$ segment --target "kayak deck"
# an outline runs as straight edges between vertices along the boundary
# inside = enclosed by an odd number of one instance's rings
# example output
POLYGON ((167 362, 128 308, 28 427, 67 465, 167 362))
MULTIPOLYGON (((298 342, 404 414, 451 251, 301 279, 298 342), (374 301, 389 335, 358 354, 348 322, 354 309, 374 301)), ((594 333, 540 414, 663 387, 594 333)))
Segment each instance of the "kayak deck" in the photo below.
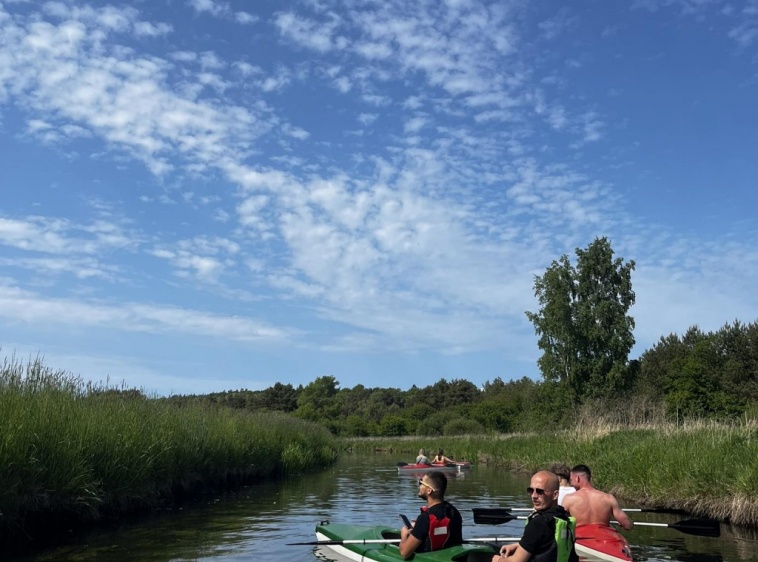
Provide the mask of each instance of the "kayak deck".
POLYGON ((442 471, 458 471, 471 468, 471 463, 468 461, 457 461, 459 462, 444 464, 420 464, 412 463, 408 464, 402 463, 397 466, 399 472, 421 472, 437 470, 442 471))
MULTIPOLYGON (((399 562, 403 560, 398 547, 400 536, 399 530, 384 526, 368 526, 341 524, 332 524, 328 522, 323 522, 315 528, 317 539, 321 541, 326 540, 338 541, 349 540, 366 540, 367 544, 337 544, 324 546, 342 557, 359 562, 371 561, 380 562, 399 562), (397 542, 389 543, 368 543, 377 540, 392 540, 397 542)), ((413 560, 417 562, 490 562, 496 550, 488 545, 465 544, 430 552, 414 554, 413 560)))
POLYGON ((612 526, 592 524, 579 526, 576 530, 576 542, 575 547, 577 554, 583 557, 589 557, 594 560, 602 560, 608 562, 632 562, 631 550, 628 541, 612 526))

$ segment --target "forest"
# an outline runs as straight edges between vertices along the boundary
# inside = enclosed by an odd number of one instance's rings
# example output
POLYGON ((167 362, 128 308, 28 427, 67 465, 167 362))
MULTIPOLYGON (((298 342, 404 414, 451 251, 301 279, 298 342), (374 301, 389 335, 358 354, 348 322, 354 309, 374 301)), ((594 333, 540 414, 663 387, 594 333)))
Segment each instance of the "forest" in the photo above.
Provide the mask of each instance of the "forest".
POLYGON ((586 396, 577 403, 571 400, 561 381, 536 381, 526 377, 505 382, 498 377, 479 388, 465 379, 441 380, 432 385, 401 390, 396 388, 368 388, 361 385, 345 389, 333 376, 323 376, 304 386, 278 383, 262 391, 234 390, 206 395, 174 396, 163 399, 179 405, 198 402, 252 411, 280 411, 324 425, 335 435, 348 436, 456 435, 495 432, 505 433, 541 430, 561 426, 575 426, 577 417, 589 412, 624 425, 693 419, 735 420, 741 417, 758 418, 758 323, 744 324, 736 321, 715 332, 704 333, 694 326, 681 336, 673 334, 661 338, 657 344, 629 363, 623 381, 625 386, 612 394, 586 396))
POLYGON ((596 238, 586 249, 576 248, 576 265, 565 255, 552 263, 543 276, 534 276, 534 290, 541 309, 525 314, 534 325, 542 355, 538 361, 543 380, 536 381, 526 377, 504 381, 499 377, 479 387, 463 377, 449 381, 444 378, 432 385, 407 389, 354 387, 342 388, 334 376, 321 376, 305 386, 278 383, 261 391, 234 390, 198 396, 172 396, 164 399, 178 406, 200 403, 256 412, 279 411, 326 426, 334 435, 349 437, 423 435, 450 435, 523 432, 574 426, 583 416, 600 417, 617 424, 628 425, 700 419, 725 421, 758 417, 758 322, 746 324, 736 320, 713 332, 704 332, 694 325, 683 334, 667 334, 637 359, 629 360, 629 353, 634 344, 634 319, 627 313, 635 301, 631 278, 636 263, 616 257, 607 238, 596 238))

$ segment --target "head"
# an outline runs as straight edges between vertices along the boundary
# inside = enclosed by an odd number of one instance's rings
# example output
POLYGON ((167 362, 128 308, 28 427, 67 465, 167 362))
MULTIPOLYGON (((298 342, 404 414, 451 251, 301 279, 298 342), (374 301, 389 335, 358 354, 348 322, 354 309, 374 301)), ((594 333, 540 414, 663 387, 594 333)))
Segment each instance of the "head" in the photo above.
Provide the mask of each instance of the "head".
POLYGON ((421 456, 426 456, 426 452, 424 448, 421 448, 419 451, 418 455, 421 456))
POLYGON ((530 481, 530 485, 527 491, 530 495, 535 511, 542 511, 552 506, 557 504, 559 492, 559 479, 553 472, 545 471, 539 471, 534 474, 530 481))
POLYGON ((571 470, 570 477, 570 481, 571 485, 578 489, 581 489, 583 485, 591 483, 591 472, 590 468, 586 465, 581 464, 574 466, 571 470))
POLYGON ((423 499, 427 500, 430 498, 443 500, 445 495, 447 484, 447 478, 444 473, 437 471, 431 471, 423 476, 419 481, 419 491, 418 496, 423 499))
POLYGON ((550 471, 557 475, 559 477, 560 485, 569 485, 570 479, 570 471, 569 467, 565 464, 560 463, 556 463, 551 466, 550 471))
POLYGON ((440 456, 444 456, 444 452, 443 449, 439 449, 437 455, 440 456))

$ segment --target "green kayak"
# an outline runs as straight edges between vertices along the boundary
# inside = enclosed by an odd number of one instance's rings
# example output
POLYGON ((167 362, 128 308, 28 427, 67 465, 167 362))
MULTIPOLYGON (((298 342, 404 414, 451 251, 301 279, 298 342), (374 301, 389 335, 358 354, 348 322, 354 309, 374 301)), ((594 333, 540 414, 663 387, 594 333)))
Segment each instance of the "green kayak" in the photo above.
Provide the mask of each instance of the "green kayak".
MULTIPOLYGON (((335 557, 335 560, 349 559, 358 562, 372 561, 383 562, 398 562, 403 560, 399 552, 398 544, 400 539, 399 530, 384 526, 366 526, 342 524, 333 524, 323 521, 316 529, 316 535, 323 548, 327 548, 343 558, 335 557)), ((490 562, 496 551, 494 547, 484 544, 465 544, 431 552, 415 554, 412 559, 416 562, 490 562)))

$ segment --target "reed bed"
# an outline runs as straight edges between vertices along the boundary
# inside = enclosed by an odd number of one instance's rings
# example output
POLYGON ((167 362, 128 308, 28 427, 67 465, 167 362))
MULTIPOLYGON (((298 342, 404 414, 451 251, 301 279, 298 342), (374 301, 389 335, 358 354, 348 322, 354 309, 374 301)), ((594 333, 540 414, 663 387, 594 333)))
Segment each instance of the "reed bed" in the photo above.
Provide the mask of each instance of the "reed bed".
POLYGON ((591 467, 595 484, 627 502, 643 506, 686 510, 694 515, 711 517, 741 526, 758 527, 758 428, 753 421, 731 424, 700 421, 679 425, 671 424, 630 428, 610 425, 600 421, 594 425, 584 422, 581 427, 546 433, 483 436, 416 438, 407 440, 379 439, 345 439, 345 445, 356 451, 390 451, 398 454, 398 460, 412 461, 422 446, 432 453, 440 446, 453 458, 489 463, 519 472, 531 472, 557 462, 564 462, 570 466, 582 463, 591 467))
POLYGON ((84 523, 169 504, 184 496, 211 489, 222 489, 258 479, 325 466, 337 458, 337 442, 325 428, 287 416, 267 413, 254 414, 228 409, 215 409, 198 405, 176 407, 162 400, 147 398, 139 391, 88 385, 62 371, 52 371, 36 360, 25 365, 5 359, 0 374, 0 536, 11 543, 23 537, 33 538, 36 530, 58 524, 84 523))

